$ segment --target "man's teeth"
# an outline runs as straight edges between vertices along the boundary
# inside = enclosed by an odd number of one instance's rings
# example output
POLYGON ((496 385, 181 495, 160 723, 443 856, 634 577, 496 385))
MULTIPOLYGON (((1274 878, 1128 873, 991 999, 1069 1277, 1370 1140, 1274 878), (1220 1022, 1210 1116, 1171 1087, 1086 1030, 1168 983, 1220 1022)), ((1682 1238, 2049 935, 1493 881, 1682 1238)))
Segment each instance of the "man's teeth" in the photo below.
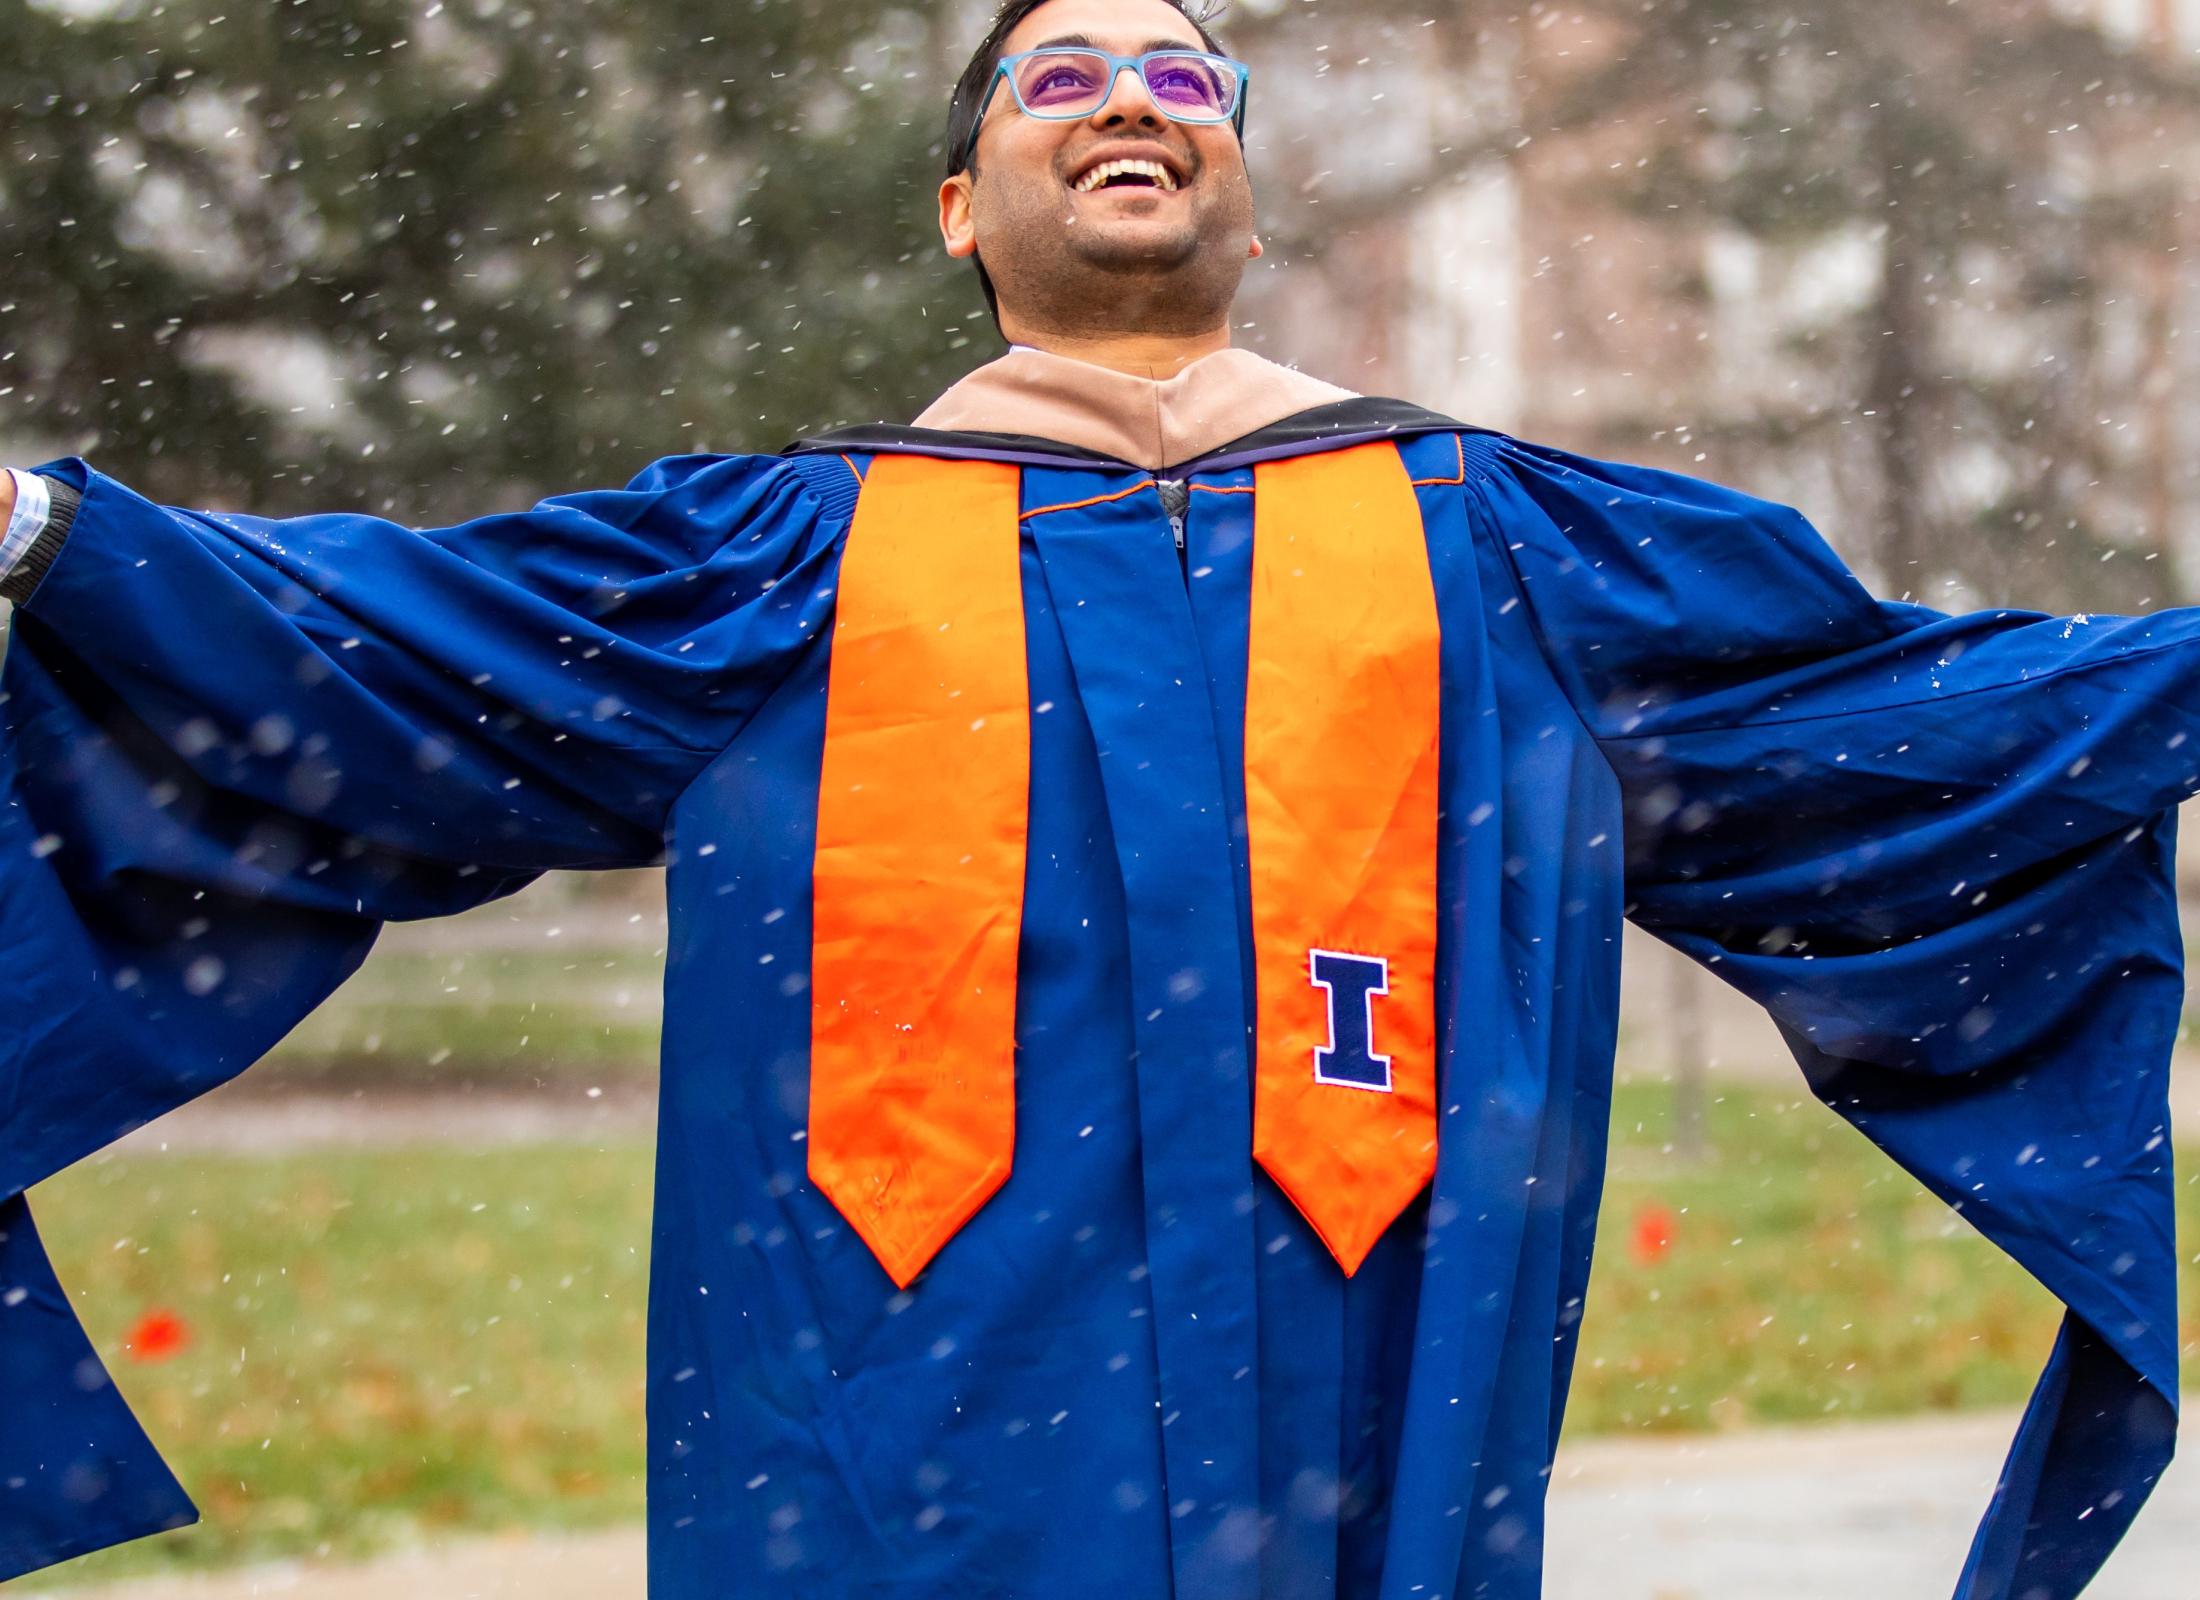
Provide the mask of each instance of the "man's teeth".
POLYGON ((1074 192, 1083 193, 1090 192, 1100 187, 1113 177, 1124 175, 1138 175, 1150 178, 1155 186, 1166 192, 1175 192, 1180 187, 1174 175, 1160 163, 1141 160, 1119 160, 1101 164, 1085 174, 1074 186, 1074 192))

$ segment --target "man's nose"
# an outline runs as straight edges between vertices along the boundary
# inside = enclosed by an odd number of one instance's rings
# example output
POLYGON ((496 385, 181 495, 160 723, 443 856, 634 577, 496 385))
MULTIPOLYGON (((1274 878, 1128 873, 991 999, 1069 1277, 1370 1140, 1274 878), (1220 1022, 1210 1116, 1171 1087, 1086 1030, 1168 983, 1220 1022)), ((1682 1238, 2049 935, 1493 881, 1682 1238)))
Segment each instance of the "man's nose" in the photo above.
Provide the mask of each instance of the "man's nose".
POLYGON ((1104 129, 1129 122, 1156 129, 1162 127, 1168 120, 1155 103, 1140 70, 1127 66, 1116 72, 1108 96, 1094 112, 1091 119, 1093 126, 1104 129))

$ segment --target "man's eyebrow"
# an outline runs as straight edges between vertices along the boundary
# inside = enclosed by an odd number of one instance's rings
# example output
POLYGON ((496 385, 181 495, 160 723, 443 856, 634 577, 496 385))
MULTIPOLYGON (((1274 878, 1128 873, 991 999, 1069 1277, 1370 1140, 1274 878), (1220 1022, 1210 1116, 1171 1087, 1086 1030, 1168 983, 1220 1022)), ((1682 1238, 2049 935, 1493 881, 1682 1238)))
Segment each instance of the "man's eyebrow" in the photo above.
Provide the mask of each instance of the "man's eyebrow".
MULTIPOLYGON (((1080 33, 1071 33, 1048 39, 1033 47, 1037 49, 1062 48, 1081 48, 1106 51, 1106 47, 1090 36, 1080 33)), ((1204 44, 1165 37, 1156 37, 1148 40, 1138 53, 1181 50, 1205 53, 1204 44)))

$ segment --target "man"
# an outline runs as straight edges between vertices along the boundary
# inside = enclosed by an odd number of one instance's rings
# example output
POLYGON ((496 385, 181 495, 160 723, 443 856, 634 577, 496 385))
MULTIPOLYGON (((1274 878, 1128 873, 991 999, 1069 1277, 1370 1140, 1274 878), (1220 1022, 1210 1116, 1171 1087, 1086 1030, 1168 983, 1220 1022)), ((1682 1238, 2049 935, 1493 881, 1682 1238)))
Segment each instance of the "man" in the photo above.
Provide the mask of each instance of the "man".
MULTIPOLYGON (((1239 138, 1246 75, 1168 0, 1026 0, 1010 7, 954 94, 940 220, 946 248, 979 263, 1013 352, 952 388, 912 427, 853 428, 771 457, 669 457, 627 485, 422 534, 351 514, 275 522, 154 507, 76 458, 42 468, 14 532, 0 905, 4 1196, 247 1066, 345 977, 386 919, 454 912, 552 869, 668 861, 671 938, 650 1324, 650 1573, 660 1596, 1407 1600, 1537 1593, 1543 1500, 1583 1303, 1602 1166, 1624 913, 1768 1005, 1817 1091, 2054 1289, 2071 1312, 1960 1584, 1970 1598, 2074 1595, 2120 1536, 2171 1452, 2177 1353, 2165 1083, 2183 989, 2170 859, 2174 804, 2200 785, 2200 613, 2131 619, 1942 614, 1871 600, 1796 512, 1681 476, 1580 458, 1318 383, 1230 347, 1228 306, 1257 242, 1239 138)), ((13 1572, 190 1518, 190 1507, 102 1379, 15 1198, 0 1215, 0 1552, 13 1572)))

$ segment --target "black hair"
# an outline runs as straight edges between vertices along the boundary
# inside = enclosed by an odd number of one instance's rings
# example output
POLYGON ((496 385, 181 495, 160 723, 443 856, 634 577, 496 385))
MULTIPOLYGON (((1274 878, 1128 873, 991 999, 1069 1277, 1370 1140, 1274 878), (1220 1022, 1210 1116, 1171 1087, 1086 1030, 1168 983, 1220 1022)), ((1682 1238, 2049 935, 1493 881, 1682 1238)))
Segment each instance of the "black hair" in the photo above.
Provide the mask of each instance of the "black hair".
MULTIPOLYGON (((967 163, 963 158, 1010 35, 1033 12, 1049 0, 1006 0, 956 83, 950 100, 944 151, 947 177, 968 170, 976 174, 976 151, 970 148, 967 163)), ((1225 0, 1162 0, 1191 23, 1207 50, 1217 55, 1226 53, 1208 26, 1224 9, 1225 0)), ((979 278, 987 307, 997 331, 1000 327, 997 294, 981 260, 974 253, 971 259, 979 278)))

